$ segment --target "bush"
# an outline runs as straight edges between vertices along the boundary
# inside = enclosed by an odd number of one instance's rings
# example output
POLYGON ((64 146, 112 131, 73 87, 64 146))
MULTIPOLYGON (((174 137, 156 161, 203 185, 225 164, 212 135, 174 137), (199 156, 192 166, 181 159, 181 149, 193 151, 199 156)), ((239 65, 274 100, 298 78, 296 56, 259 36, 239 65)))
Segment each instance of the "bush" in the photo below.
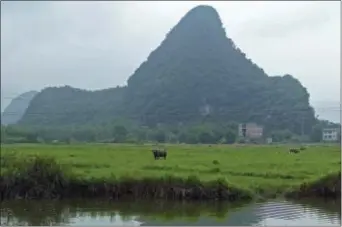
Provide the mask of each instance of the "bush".
MULTIPOLYGON (((11 161, 12 166, 8 166, 5 176, 1 176, 0 187, 2 193, 10 193, 10 195, 6 194, 7 195, 2 194, 1 197, 11 198, 15 197, 28 198, 51 198, 58 197, 61 191, 68 186, 70 175, 67 175, 68 171, 56 162, 53 158, 34 156, 25 160, 21 159, 15 161, 11 161)), ((2 157, 2 160, 6 160, 7 158, 2 157)))

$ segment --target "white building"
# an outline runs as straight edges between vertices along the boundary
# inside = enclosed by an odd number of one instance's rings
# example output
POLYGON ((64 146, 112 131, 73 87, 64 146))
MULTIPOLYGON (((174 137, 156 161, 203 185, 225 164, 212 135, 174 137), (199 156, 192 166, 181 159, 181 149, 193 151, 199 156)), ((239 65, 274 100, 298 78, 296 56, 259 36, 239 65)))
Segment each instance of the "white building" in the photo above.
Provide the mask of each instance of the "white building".
POLYGON ((339 131, 339 129, 337 128, 326 128, 328 129, 323 129, 322 134, 322 140, 325 141, 338 141, 339 131))
POLYGON ((255 123, 249 123, 245 124, 239 124, 238 133, 239 137, 243 137, 253 139, 257 139, 262 138, 263 134, 263 127, 258 125, 255 123))

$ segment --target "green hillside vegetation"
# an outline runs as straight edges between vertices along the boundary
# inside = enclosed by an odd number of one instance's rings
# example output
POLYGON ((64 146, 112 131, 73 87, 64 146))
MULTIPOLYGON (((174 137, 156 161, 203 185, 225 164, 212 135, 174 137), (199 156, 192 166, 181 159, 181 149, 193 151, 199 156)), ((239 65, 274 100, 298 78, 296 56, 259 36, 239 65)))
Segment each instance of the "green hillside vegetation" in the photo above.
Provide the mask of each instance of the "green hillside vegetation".
POLYGON ((126 86, 91 92, 70 87, 47 88, 40 92, 32 101, 19 125, 37 126, 41 125, 48 126, 108 124, 119 119, 136 124, 152 127, 160 125, 185 125, 203 123, 221 124, 225 122, 254 122, 264 125, 268 131, 275 130, 288 130, 297 134, 301 134, 303 124, 303 132, 308 135, 315 122, 314 111, 309 104, 309 94, 299 81, 290 75, 270 77, 259 67, 254 63, 227 37, 218 14, 215 9, 209 6, 198 6, 188 12, 166 36, 165 40, 157 47, 129 78, 126 86))
POLYGON ((103 122, 103 119, 111 119, 115 118, 118 108, 121 104, 123 89, 119 87, 97 91, 90 91, 73 88, 69 86, 65 86, 63 87, 50 87, 43 90, 32 100, 28 109, 21 122, 25 125, 46 125, 50 126, 71 125, 79 125, 91 123, 99 123, 103 122))

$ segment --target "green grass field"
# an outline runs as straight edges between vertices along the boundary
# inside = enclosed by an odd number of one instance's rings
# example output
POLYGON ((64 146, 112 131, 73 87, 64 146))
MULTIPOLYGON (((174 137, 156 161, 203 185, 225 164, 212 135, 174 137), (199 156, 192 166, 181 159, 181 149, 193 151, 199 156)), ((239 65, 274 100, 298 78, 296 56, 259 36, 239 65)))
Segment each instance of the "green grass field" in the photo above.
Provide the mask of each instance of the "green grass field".
MULTIPOLYGON (((297 154, 290 154, 288 151, 290 147, 286 146, 228 145, 164 145, 168 150, 168 156, 166 160, 154 160, 151 150, 153 146, 147 145, 103 144, 68 145, 1 145, 1 156, 14 155, 20 157, 35 155, 54 157, 60 163, 71 168, 71 170, 81 178, 89 179, 94 178, 99 179, 115 177, 131 177, 135 178, 154 177, 159 177, 170 175, 187 178, 194 175, 204 182, 224 177, 229 183, 242 188, 258 191, 272 190, 283 191, 289 187, 299 185, 304 182, 320 178, 328 174, 340 171, 341 155, 339 146, 311 146, 297 154)), ((6 164, 1 167, 6 169, 6 164)))

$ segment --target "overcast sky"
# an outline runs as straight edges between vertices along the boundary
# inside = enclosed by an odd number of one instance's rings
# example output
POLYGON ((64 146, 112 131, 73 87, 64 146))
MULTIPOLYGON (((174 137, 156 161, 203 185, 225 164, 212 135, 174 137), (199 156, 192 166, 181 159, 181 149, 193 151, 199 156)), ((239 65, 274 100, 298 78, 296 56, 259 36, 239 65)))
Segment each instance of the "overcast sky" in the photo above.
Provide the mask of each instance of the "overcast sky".
POLYGON ((10 1, 1 3, 1 110, 8 104, 11 98, 29 90, 39 90, 47 86, 67 85, 87 89, 100 89, 125 84, 127 79, 134 71, 161 42, 167 33, 181 18, 189 10, 199 4, 207 4, 216 8, 222 20, 227 34, 243 52, 270 75, 292 74, 308 89, 313 103, 318 102, 338 108, 340 96, 340 2, 294 2, 277 1, 261 2, 216 2, 212 1, 208 2, 131 2, 98 2, 94 1, 66 2, 28 2, 10 1))

